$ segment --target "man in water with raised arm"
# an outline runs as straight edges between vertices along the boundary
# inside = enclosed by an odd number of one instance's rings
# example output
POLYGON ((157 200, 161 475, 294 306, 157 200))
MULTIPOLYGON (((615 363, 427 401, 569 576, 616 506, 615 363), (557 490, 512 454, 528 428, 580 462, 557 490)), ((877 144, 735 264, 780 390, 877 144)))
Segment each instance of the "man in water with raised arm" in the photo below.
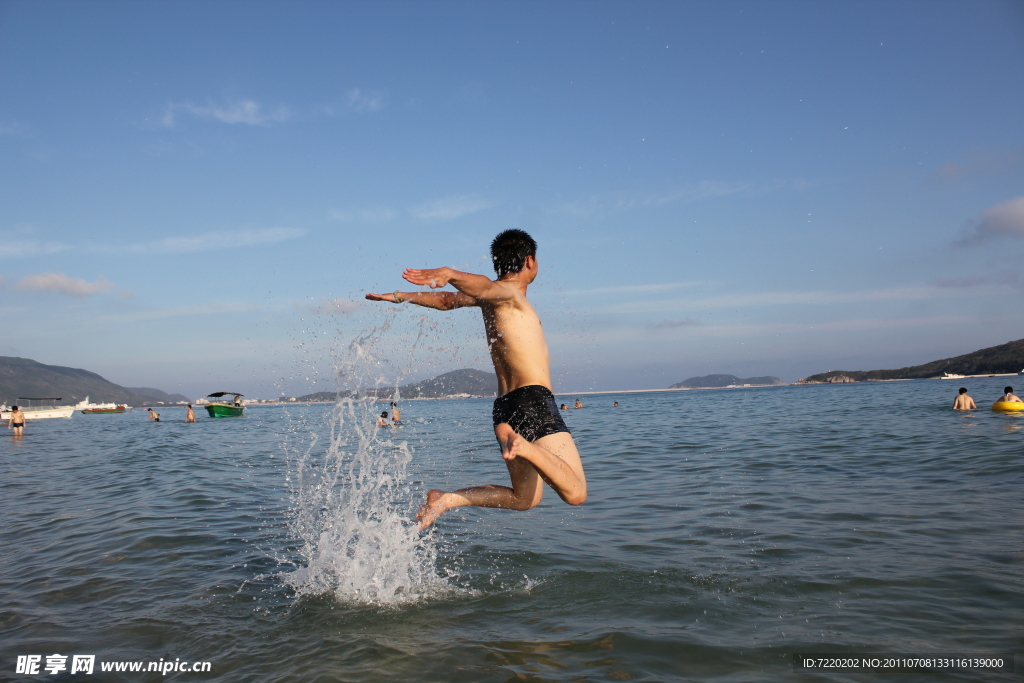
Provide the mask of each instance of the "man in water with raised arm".
POLYGON ((395 292, 387 294, 366 294, 366 299, 400 304, 407 302, 443 311, 472 306, 481 308, 490 352, 498 380, 499 397, 494 401, 493 416, 494 429, 513 486, 484 485, 451 491, 431 490, 417 515, 421 530, 429 526, 446 510, 467 505, 528 511, 540 503, 546 481, 568 505, 581 505, 587 498, 587 487, 580 455, 555 403, 552 392, 548 351, 539 317, 526 297, 527 288, 537 277, 536 243, 526 232, 514 229, 501 232, 491 243, 491 256, 498 279, 457 271, 447 267, 423 270, 406 269, 402 277, 411 283, 436 289, 451 283, 457 292, 395 292))

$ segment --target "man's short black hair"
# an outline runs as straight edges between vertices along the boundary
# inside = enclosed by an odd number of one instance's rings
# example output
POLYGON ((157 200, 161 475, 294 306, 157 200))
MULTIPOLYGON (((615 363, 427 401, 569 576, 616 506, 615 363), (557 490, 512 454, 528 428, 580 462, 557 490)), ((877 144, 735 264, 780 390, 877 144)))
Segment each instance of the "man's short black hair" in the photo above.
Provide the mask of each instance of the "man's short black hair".
POLYGON ((1010 386, 1008 386, 1004 388, 1004 393, 1009 394, 1013 393, 1013 388, 1010 386))
POLYGON ((502 232, 495 237, 491 245, 491 252, 492 262, 498 278, 508 274, 518 273, 523 269, 527 256, 536 256, 537 244, 533 238, 523 230, 515 229, 510 229, 502 232))
POLYGON ((959 390, 960 395, 961 394, 963 394, 967 393, 968 390, 966 388, 962 387, 959 390))

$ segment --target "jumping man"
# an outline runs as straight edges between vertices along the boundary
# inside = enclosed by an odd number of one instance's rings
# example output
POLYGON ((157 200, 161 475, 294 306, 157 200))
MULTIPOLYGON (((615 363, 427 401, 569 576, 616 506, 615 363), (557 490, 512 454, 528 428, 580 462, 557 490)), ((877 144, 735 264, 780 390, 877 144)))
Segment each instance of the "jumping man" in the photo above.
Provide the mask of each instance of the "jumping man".
POLYGON ((553 399, 548 351, 539 317, 526 298, 527 288, 537 278, 536 242, 522 230, 503 231, 492 241, 491 256, 498 279, 457 271, 447 267, 423 270, 405 269, 403 278, 413 284, 439 288, 451 283, 457 292, 398 292, 366 295, 366 299, 401 304, 407 302, 443 311, 472 306, 481 308, 490 352, 498 381, 499 398, 495 400, 493 410, 494 430, 513 486, 483 485, 451 491, 431 490, 417 515, 422 530, 448 509, 467 505, 528 511, 540 503, 546 481, 566 504, 581 505, 587 498, 587 487, 580 455, 553 399))

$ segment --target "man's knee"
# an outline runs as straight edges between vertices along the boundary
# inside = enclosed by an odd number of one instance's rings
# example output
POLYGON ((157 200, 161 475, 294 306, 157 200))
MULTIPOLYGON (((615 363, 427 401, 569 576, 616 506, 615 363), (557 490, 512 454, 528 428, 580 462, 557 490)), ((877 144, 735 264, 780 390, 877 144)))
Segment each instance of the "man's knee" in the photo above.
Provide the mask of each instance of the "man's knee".
POLYGON ((516 495, 513 499, 512 509, 519 511, 524 511, 529 510, 537 506, 541 502, 543 492, 542 490, 533 495, 516 495))
POLYGON ((562 499, 568 504, 573 506, 577 506, 581 505, 586 502, 587 496, 586 492, 575 494, 569 494, 562 499))

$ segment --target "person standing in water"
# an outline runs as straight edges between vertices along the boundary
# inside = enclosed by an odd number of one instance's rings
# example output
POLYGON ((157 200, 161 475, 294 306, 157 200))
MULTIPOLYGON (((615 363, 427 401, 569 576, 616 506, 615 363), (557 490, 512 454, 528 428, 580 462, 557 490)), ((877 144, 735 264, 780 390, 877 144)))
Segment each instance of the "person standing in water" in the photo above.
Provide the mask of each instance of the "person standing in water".
POLYGON ((398 407, 396 402, 392 401, 390 405, 391 405, 392 422, 396 425, 400 423, 400 410, 398 407))
POLYGON ((535 241, 522 230, 514 229, 501 232, 491 243, 491 257, 498 279, 462 272, 446 267, 430 269, 405 269, 402 277, 411 283, 436 289, 451 284, 456 292, 396 292, 385 294, 366 294, 366 299, 400 304, 406 302, 443 311, 470 306, 481 308, 489 350, 498 380, 499 394, 492 411, 494 431, 511 479, 511 486, 481 485, 452 491, 430 490, 417 515, 421 530, 431 525, 444 511, 464 505, 528 511, 540 503, 546 481, 568 505, 581 505, 587 499, 587 486, 580 456, 573 439, 559 413, 553 397, 548 350, 539 317, 527 299, 527 288, 539 275, 535 241))
POLYGON ((580 399, 576 399, 575 402, 574 408, 577 409, 581 409, 584 407, 580 399))
POLYGON ((160 417, 158 413, 156 413, 151 407, 146 409, 150 414, 146 421, 153 420, 156 422, 160 422, 160 417))
POLYGON ((196 422, 195 415, 191 404, 187 404, 186 423, 192 423, 196 422))
POLYGON ((16 405, 13 405, 8 423, 8 428, 13 430, 13 437, 23 437, 23 430, 26 420, 24 412, 16 405))
POLYGON ((953 405, 953 410, 969 410, 976 409, 977 407, 973 399, 968 394, 966 388, 961 387, 953 405))

